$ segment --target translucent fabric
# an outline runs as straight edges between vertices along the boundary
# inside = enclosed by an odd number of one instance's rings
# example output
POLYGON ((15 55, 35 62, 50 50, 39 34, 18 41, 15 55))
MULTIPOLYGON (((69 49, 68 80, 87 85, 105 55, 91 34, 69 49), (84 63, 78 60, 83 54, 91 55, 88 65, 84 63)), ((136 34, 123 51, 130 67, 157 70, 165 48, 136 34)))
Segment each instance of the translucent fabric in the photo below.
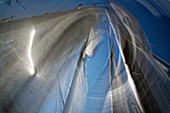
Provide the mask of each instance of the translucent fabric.
POLYGON ((148 40, 133 16, 124 8, 114 3, 107 4, 103 4, 100 6, 93 6, 81 8, 79 7, 72 10, 54 13, 33 17, 20 19, 12 21, 0 23, 0 113, 146 113, 168 113, 170 110, 170 80, 167 66, 154 57, 149 44, 148 40), (93 81, 89 82, 90 80, 87 70, 89 62, 97 57, 98 53, 104 44, 107 45, 102 54, 106 54, 106 59, 104 59, 104 63, 98 73, 93 75, 93 81))

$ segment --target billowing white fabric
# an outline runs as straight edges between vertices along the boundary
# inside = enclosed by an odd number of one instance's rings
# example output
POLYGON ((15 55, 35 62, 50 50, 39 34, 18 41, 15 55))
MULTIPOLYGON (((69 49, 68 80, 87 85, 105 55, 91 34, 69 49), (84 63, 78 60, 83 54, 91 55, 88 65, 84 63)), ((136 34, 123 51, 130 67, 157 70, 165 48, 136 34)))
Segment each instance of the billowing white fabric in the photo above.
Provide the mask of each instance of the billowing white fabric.
MULTIPOLYGON (((66 11, 48 14, 6 22, 0 24, 0 107, 0 113, 145 113, 159 112, 168 113, 170 110, 170 92, 168 70, 164 65, 153 57, 152 52, 146 37, 138 24, 132 15, 125 9, 115 3, 111 3, 100 7, 95 7, 77 8, 70 11, 66 11), (103 43, 107 43, 108 47, 107 50, 109 54, 105 63, 93 82, 89 85, 87 81, 87 60, 92 60, 103 43)), ((103 54, 108 53, 104 51, 103 54)))

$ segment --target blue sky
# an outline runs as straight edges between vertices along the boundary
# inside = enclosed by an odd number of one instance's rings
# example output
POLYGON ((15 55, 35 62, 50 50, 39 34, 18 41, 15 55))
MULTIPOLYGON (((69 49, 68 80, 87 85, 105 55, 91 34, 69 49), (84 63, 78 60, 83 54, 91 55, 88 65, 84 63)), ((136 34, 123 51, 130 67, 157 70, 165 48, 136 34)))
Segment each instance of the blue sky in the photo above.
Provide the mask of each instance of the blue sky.
POLYGON ((130 11, 136 19, 140 25, 142 29, 146 35, 150 43, 152 50, 155 54, 159 56, 163 59, 170 63, 170 50, 169 52, 170 46, 170 18, 163 16, 159 18, 157 18, 150 13, 147 9, 140 4, 136 2, 131 2, 127 3, 122 0, 119 1, 117 0, 115 1, 119 3, 130 11))

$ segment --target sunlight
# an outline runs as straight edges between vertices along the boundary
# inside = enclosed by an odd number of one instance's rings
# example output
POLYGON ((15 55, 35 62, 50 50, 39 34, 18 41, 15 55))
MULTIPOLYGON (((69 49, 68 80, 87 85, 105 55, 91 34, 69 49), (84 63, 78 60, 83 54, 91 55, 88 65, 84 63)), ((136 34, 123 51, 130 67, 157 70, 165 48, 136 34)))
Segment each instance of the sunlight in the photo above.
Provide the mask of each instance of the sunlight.
POLYGON ((32 45, 35 33, 35 32, 34 28, 31 33, 29 45, 28 52, 28 56, 31 67, 29 71, 32 76, 35 72, 34 65, 32 58, 32 52, 31 54, 32 45))

